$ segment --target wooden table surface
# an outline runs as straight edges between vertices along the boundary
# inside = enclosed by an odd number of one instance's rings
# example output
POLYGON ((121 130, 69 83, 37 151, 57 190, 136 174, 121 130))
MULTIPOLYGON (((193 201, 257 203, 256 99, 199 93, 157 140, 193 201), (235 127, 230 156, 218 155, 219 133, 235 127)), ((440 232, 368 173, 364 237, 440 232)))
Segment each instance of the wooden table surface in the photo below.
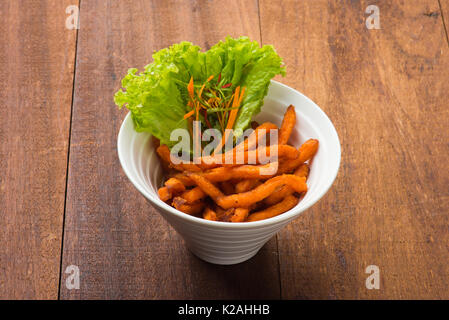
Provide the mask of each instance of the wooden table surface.
POLYGON ((169 0, 3 0, 0 5, 0 102, 2 107, 0 121, 0 298, 27 299, 213 299, 267 298, 275 299, 449 299, 449 0, 376 0, 362 1, 286 0, 169 0), (278 80, 297 89, 315 101, 327 114, 335 125, 342 144, 342 162, 336 182, 324 198, 269 241, 253 259, 235 266, 217 266, 200 261, 186 249, 181 238, 144 199, 128 180, 119 164, 116 145, 118 130, 127 111, 116 109, 112 98, 128 68, 141 67, 151 62, 152 52, 184 39, 207 48, 226 36, 246 35, 263 44, 273 44, 287 65, 287 76, 278 80), (365 27, 366 6, 373 4, 380 8, 380 30, 365 27), (368 265, 377 265, 380 271, 380 289, 368 290, 365 285, 368 265), (80 29, 71 30, 66 28, 68 5, 80 6, 80 29), (71 265, 79 266, 80 289, 68 290, 66 268, 71 265))

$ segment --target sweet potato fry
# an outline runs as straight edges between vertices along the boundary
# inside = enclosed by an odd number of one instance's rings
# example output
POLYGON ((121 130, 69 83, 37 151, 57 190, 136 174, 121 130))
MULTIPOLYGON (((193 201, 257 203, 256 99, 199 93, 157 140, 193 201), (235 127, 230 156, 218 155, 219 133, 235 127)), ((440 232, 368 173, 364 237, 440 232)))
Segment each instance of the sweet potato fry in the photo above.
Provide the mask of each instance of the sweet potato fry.
POLYGON ((196 183, 198 187, 200 187, 202 191, 208 195, 213 199, 217 199, 217 198, 225 196, 215 185, 202 175, 198 174, 190 173, 192 174, 189 174, 190 179, 191 179, 196 183))
POLYGON ((279 162, 274 162, 263 165, 245 165, 237 167, 233 167, 229 175, 234 178, 247 179, 261 179, 265 180, 271 178, 278 173, 279 162))
POLYGON ((207 220, 216 221, 218 220, 216 212, 209 207, 206 207, 204 211, 203 212, 203 218, 207 220))
POLYGON ((295 109, 293 105, 290 105, 287 109, 287 110, 284 116, 281 127, 280 127, 278 139, 278 144, 285 144, 287 143, 289 139, 296 122, 296 114, 295 109))
MULTIPOLYGON (((197 173, 200 174, 212 182, 216 182, 227 181, 231 179, 232 179, 231 174, 231 168, 217 167, 219 168, 215 168, 205 171, 197 173)), ((179 173, 173 176, 180 181, 186 186, 195 186, 196 184, 190 177, 188 173, 179 173)))
POLYGON ((161 187, 160 189, 159 187, 158 194, 160 199, 165 202, 169 200, 173 197, 172 193, 169 189, 168 187, 161 187))
POLYGON ((318 150, 319 144, 318 140, 314 139, 308 139, 299 149, 300 154, 299 158, 302 164, 306 161, 311 159, 315 155, 318 150))
POLYGON ((164 184, 171 192, 175 194, 184 192, 185 191, 185 187, 183 183, 179 180, 175 178, 169 178, 164 184))
POLYGON ((178 210, 183 212, 187 214, 194 215, 200 214, 204 207, 204 203, 200 201, 196 203, 192 204, 188 204, 186 200, 181 197, 175 197, 173 200, 172 205, 178 210))
POLYGON ((227 210, 220 216, 219 221, 228 222, 230 222, 230 220, 235 211, 235 208, 231 208, 227 210))
POLYGON ((187 187, 195 186, 195 183, 185 174, 187 173, 179 173, 179 172, 171 176, 179 180, 187 187))
POLYGON ((203 172, 202 175, 207 179, 212 182, 218 182, 227 181, 231 179, 232 179, 232 168, 228 167, 218 167, 220 168, 215 168, 208 171, 203 172))
POLYGON ((284 200, 279 203, 260 211, 250 214, 247 219, 248 222, 261 220, 273 217, 285 212, 289 210, 294 207, 298 203, 299 199, 292 195, 288 195, 284 200))
POLYGON ((266 198, 263 201, 265 205, 270 206, 274 205, 274 204, 278 203, 284 199, 288 196, 293 194, 295 192, 294 191, 291 187, 287 185, 283 185, 276 190, 266 198))
POLYGON ((165 186, 160 188, 159 187, 158 194, 159 196, 162 201, 166 201, 170 200, 173 196, 183 192, 185 191, 185 187, 183 183, 179 180, 175 178, 170 178, 165 182, 165 186))
POLYGON ((195 187, 195 188, 186 191, 180 196, 183 198, 187 201, 187 203, 191 204, 197 201, 206 197, 206 195, 199 187, 195 187))
MULTIPOLYGON (((236 167, 219 167, 204 171, 199 173, 211 182, 215 183, 218 182, 227 181, 235 179, 262 179, 266 180, 274 176, 277 172, 278 162, 273 162, 263 165, 244 165, 236 167)), ((173 177, 179 180, 186 186, 192 186, 197 184, 191 179, 187 173, 179 173, 173 176, 173 177)))
MULTIPOLYGON (((279 188, 264 200, 264 203, 269 206, 271 206, 281 201, 288 196, 294 193, 295 191, 289 185, 285 185, 279 188)), ((298 167, 294 173, 294 175, 307 179, 309 172, 309 167, 308 165, 304 163, 298 167)))
POLYGON ((246 179, 239 182, 235 185, 235 193, 241 193, 246 192, 252 189, 261 184, 261 182, 257 179, 246 179))
POLYGON ((265 157, 265 159, 276 156, 280 158, 294 159, 298 158, 299 152, 296 148, 288 145, 270 145, 272 146, 263 147, 254 150, 250 150, 242 152, 238 152, 222 154, 211 156, 205 157, 201 160, 205 163, 200 164, 199 166, 204 169, 210 168, 212 166, 216 166, 220 165, 225 166, 234 166, 246 164, 253 160, 256 163, 260 163, 263 159, 259 156, 265 157), (277 154, 275 153, 277 148, 277 154))
POLYGON ((189 163, 182 163, 176 164, 171 161, 170 152, 170 151, 167 145, 161 145, 157 148, 157 152, 160 157, 163 161, 168 162, 170 167, 175 169, 179 171, 188 171, 197 172, 201 171, 201 168, 196 165, 197 164, 189 163))
POLYGON ((266 134, 270 132, 271 130, 275 130, 279 128, 274 124, 269 122, 266 122, 256 128, 249 136, 247 139, 246 139, 241 143, 235 147, 233 151, 238 151, 236 152, 252 150, 253 149, 257 146, 258 142, 259 136, 262 132, 264 129, 266 134))
MULTIPOLYGON (((250 135, 250 136, 231 150, 226 152, 210 156, 203 157, 199 166, 203 169, 211 169, 216 167, 225 162, 225 158, 230 163, 236 163, 235 159, 238 153, 243 153, 247 151, 252 150, 257 147, 258 140, 263 133, 267 134, 272 130, 278 129, 276 125, 270 122, 266 122, 256 128, 250 135)), ((244 157, 244 155, 241 156, 244 157)))
POLYGON ((235 209, 233 208, 226 210, 218 206, 217 205, 214 209, 215 213, 216 212, 218 222, 219 221, 229 221, 230 219, 230 218, 234 212, 235 209))
POLYGON ((252 190, 244 193, 229 195, 229 196, 214 194, 215 195, 210 197, 222 208, 227 209, 234 207, 248 207, 255 203, 264 199, 272 193, 279 187, 283 185, 290 185, 296 192, 300 193, 307 190, 307 186, 304 177, 298 177, 294 175, 281 175, 270 179, 263 184, 252 190))
POLYGON ((299 149, 299 157, 290 161, 286 161, 280 164, 279 167, 278 174, 290 173, 297 168, 306 161, 311 159, 316 153, 318 149, 319 144, 318 140, 314 139, 308 139, 299 149))
POLYGON ((209 207, 210 211, 208 212, 206 211, 207 209, 204 210, 203 215, 207 213, 211 215, 209 216, 214 219, 213 213, 215 213, 215 221, 230 222, 231 218, 234 214, 235 210, 235 208, 231 208, 226 210, 217 206, 213 207, 209 207))
POLYGON ((249 213, 249 209, 247 208, 236 208, 233 215, 231 216, 230 221, 233 222, 243 222, 247 218, 249 213))
POLYGON ((307 180, 310 170, 309 165, 305 163, 303 163, 295 170, 294 175, 301 177, 305 177, 307 180))

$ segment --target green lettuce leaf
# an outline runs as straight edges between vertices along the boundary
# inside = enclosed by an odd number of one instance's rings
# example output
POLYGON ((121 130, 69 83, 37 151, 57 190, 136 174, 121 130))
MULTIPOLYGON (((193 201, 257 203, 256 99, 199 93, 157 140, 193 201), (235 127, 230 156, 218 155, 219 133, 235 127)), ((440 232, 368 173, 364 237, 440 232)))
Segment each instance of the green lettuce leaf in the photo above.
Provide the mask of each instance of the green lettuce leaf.
POLYGON ((211 48, 207 53, 217 51, 221 52, 222 61, 224 61, 224 66, 222 70, 222 76, 226 77, 234 86, 246 87, 246 92, 235 123, 233 128, 235 136, 240 136, 249 126, 253 116, 259 113, 263 104, 263 100, 267 93, 270 81, 277 74, 285 75, 285 69, 282 65, 282 60, 271 45, 265 45, 261 49, 256 41, 251 41, 246 37, 241 37, 237 39, 227 38, 224 42, 220 42, 211 48))
MULTIPOLYGON (((215 79, 221 74, 221 78, 227 83, 232 83, 232 88, 239 86, 246 87, 246 92, 235 123, 234 128, 237 137, 248 127, 253 116, 260 112, 271 79, 278 74, 285 75, 285 69, 282 65, 282 60, 277 54, 272 46, 265 45, 261 48, 256 41, 250 41, 246 36, 235 39, 229 37, 221 41, 205 52, 201 52, 199 47, 189 42, 182 42, 161 50, 153 54, 153 62, 145 67, 144 71, 138 74, 136 69, 130 69, 122 81, 122 88, 114 96, 115 103, 121 108, 125 106, 130 110, 136 132, 146 131, 159 138, 162 144, 173 146, 177 141, 170 141, 170 135, 173 130, 179 128, 188 129, 188 121, 182 118, 189 111, 187 107, 188 98, 187 85, 191 77, 198 83, 203 83, 210 75, 214 75, 215 79)), ((209 120, 213 125, 218 123, 212 114, 209 120)))

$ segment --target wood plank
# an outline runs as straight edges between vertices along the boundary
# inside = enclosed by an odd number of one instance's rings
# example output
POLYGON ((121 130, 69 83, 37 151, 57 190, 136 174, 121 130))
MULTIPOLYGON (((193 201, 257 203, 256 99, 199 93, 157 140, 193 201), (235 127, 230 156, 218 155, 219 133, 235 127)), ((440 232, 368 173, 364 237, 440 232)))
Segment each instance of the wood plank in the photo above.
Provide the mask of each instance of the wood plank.
POLYGON ((45 0, 39 1, 3 1, 0 5, 0 15, 2 19, 0 26, 0 98, 3 107, 0 119, 0 270, 0 299, 57 299, 58 289, 62 234, 68 145, 76 38, 76 30, 69 30, 65 28, 66 6, 78 3, 72 0, 45 0))
POLYGON ((278 235, 281 278, 282 298, 445 298, 449 298, 448 242, 449 174, 447 167, 448 156, 449 84, 447 77, 449 66, 449 54, 442 22, 438 14, 428 14, 439 11, 438 0, 392 1, 283 1, 281 6, 272 1, 261 0, 260 7, 263 44, 273 44, 287 64, 287 77, 281 81, 296 88, 311 98, 328 114, 335 125, 342 144, 342 162, 338 178, 330 192, 316 205, 278 235), (380 7, 381 30, 368 30, 365 26, 365 7, 374 3, 380 7), (379 290, 367 290, 365 286, 365 268, 369 265, 379 265, 381 282, 379 290))
MULTIPOLYGON (((258 41, 260 33, 258 22, 257 1, 99 1, 82 1, 81 8, 71 143, 63 260, 63 271, 69 265, 77 265, 80 269, 80 290, 71 290, 61 287, 61 299, 158 298, 170 299, 179 298, 191 299, 228 298, 278 298, 280 293, 278 271, 278 260, 275 241, 270 241, 255 258, 248 262, 232 267, 216 266, 201 261, 188 252, 179 236, 174 231, 144 199, 128 180, 120 168, 116 147, 116 140, 120 124, 126 113, 117 109, 113 102, 113 94, 120 86, 120 79, 129 67, 142 67, 151 61, 152 52, 185 39, 207 48, 227 35, 236 36, 245 34, 258 41)), ((62 284, 68 276, 62 273, 62 284)))

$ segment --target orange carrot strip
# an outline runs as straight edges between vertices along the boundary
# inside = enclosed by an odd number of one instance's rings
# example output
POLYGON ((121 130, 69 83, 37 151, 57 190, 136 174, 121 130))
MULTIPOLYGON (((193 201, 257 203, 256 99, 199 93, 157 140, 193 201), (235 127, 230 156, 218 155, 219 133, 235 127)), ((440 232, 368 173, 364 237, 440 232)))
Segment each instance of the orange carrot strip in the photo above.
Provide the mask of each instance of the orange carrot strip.
POLYGON ((184 119, 186 119, 192 116, 195 112, 195 110, 191 110, 191 111, 185 114, 183 118, 184 119))
POLYGON ((205 85, 204 83, 198 92, 198 97, 202 98, 201 97, 202 93, 205 87, 205 85))
POLYGON ((187 89, 191 99, 195 98, 194 97, 194 87, 193 76, 192 76, 187 87, 187 89))
MULTIPOLYGON (((240 101, 240 97, 239 92, 240 94, 240 86, 239 86, 237 87, 236 87, 234 99, 232 106, 233 109, 231 110, 226 129, 232 129, 238 112, 239 103, 240 101)), ((243 94, 243 89, 242 92, 243 94)))
POLYGON ((237 106, 240 106, 243 100, 244 94, 246 87, 243 87, 240 93, 240 94, 237 106))
MULTIPOLYGON (((239 99, 240 86, 237 86, 234 93, 233 98, 232 108, 233 108, 230 113, 229 117, 225 130, 228 129, 232 129, 238 112, 239 103, 240 97, 239 99)), ((217 146, 214 151, 214 153, 216 153, 222 149, 225 142, 228 137, 227 135, 225 138, 225 132, 223 132, 223 136, 220 142, 217 146)), ((228 104, 230 101, 229 99, 228 104)), ((228 106, 227 104, 226 109, 228 106)))

